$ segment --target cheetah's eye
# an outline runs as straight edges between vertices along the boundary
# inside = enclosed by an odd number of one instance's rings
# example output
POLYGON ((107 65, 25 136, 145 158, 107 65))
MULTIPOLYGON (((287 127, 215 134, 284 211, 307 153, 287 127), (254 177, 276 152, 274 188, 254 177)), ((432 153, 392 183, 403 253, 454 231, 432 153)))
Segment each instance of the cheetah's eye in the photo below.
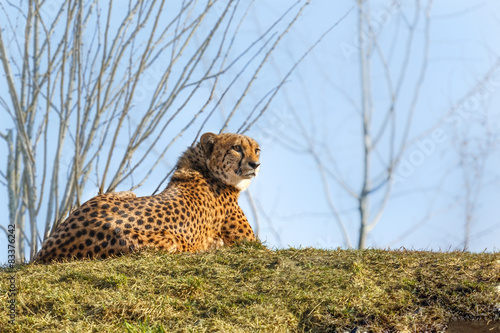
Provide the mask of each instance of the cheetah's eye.
POLYGON ((258 156, 260 154, 260 150, 258 147, 255 151, 255 154, 258 156))
POLYGON ((236 145, 232 147, 232 149, 239 153, 242 153, 242 147, 240 145, 236 145))

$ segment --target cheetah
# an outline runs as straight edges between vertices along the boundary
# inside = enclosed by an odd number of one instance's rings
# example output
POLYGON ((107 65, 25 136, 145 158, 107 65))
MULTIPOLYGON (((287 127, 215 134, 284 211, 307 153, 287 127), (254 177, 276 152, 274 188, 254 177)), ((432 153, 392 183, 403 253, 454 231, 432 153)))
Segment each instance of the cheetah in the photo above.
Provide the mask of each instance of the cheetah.
POLYGON ((154 248, 171 253, 188 252, 200 252, 230 245, 242 240, 255 241, 255 235, 238 203, 239 193, 247 188, 260 169, 260 147, 252 138, 238 134, 226 133, 220 134, 204 133, 196 145, 187 149, 179 159, 170 181, 165 190, 154 196, 138 197, 131 191, 101 194, 84 203, 68 216, 43 243, 42 248, 32 260, 36 263, 47 263, 55 261, 90 258, 104 259, 108 257, 148 248, 154 248))

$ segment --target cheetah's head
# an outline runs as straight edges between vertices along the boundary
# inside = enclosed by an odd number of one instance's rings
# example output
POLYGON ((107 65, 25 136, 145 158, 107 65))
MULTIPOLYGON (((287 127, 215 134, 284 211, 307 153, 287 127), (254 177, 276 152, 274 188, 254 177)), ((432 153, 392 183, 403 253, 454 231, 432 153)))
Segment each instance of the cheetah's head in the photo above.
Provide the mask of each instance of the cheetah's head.
POLYGON ((238 134, 226 133, 217 135, 212 133, 206 133, 201 136, 200 142, 207 157, 206 164, 211 173, 217 178, 227 185, 231 185, 241 191, 245 190, 249 185, 252 178, 256 176, 260 169, 260 164, 259 160, 260 148, 256 141, 246 136, 238 134))

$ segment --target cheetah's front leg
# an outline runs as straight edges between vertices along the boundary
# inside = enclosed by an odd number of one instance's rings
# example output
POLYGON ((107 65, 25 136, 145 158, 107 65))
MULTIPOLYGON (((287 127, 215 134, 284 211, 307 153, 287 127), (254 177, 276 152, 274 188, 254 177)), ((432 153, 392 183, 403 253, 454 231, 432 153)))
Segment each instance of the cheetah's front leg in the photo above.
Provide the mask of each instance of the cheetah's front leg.
POLYGON ((215 237, 212 241, 209 241, 208 245, 207 250, 215 250, 223 247, 225 244, 223 239, 219 237, 215 237))
POLYGON ((240 207, 236 205, 236 209, 233 208, 233 212, 227 215, 222 228, 221 233, 222 239, 225 245, 231 245, 235 243, 243 240, 254 241, 256 240, 254 233, 248 221, 240 207))

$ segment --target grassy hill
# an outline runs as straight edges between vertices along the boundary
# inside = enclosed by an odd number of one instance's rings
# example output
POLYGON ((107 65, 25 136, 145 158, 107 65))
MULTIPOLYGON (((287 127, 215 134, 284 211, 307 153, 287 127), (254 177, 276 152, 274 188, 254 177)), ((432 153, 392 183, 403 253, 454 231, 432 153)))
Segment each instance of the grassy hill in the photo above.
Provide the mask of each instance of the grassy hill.
POLYGON ((252 331, 281 332, 342 332, 360 328, 359 332, 365 331, 382 332, 405 332, 442 331, 450 320, 500 320, 500 254, 474 254, 462 252, 440 253, 411 251, 290 249, 271 251, 258 244, 249 244, 202 254, 181 254, 173 255, 157 252, 145 252, 99 261, 73 262, 48 265, 20 265, 15 275, 17 291, 17 316, 13 325, 8 323, 8 269, 0 269, 0 327, 2 332, 35 331, 63 332, 67 331, 122 332, 248 332, 252 331))

